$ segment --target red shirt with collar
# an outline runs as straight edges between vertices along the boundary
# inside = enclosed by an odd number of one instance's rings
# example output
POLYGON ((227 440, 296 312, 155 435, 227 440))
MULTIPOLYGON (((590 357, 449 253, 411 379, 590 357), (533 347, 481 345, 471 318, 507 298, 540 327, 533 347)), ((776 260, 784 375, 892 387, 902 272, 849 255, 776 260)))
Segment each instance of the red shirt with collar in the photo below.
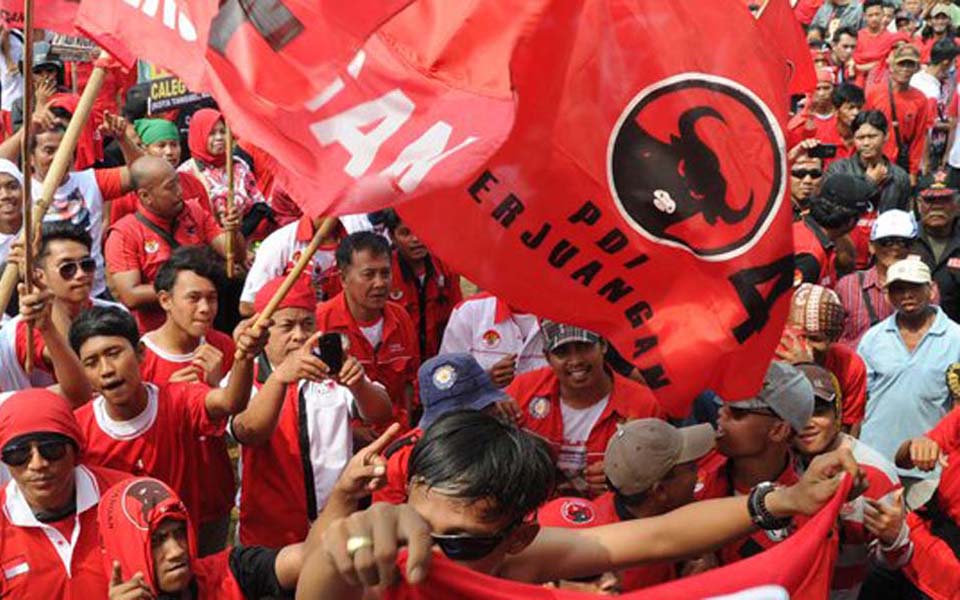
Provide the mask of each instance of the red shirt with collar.
MULTIPOLYGON (((677 564, 669 561, 648 564, 620 571, 622 591, 626 593, 650 587, 671 581, 676 579, 677 569, 677 564)), ((593 500, 595 506, 600 513, 615 515, 617 521, 621 522, 631 520, 635 518, 630 515, 623 514, 617 509, 614 492, 607 492, 593 500)))
POLYGON ((460 277, 435 257, 427 256, 423 283, 413 269, 400 255, 399 251, 394 251, 392 261, 392 281, 390 295, 391 300, 400 304, 406 309, 412 320, 420 341, 420 351, 422 360, 435 356, 438 352, 446 324, 454 307, 462 301, 462 293, 460 287, 460 277))
MULTIPOLYGON (((203 185, 192 173, 178 172, 183 201, 195 201, 200 207, 206 209, 209 213, 209 200, 206 190, 203 185)), ((137 193, 133 191, 117 198, 111 202, 109 212, 109 225, 111 226, 127 215, 135 213, 139 205, 139 199, 137 193)))
POLYGON ((393 504, 401 504, 407 502, 407 484, 409 476, 409 459, 416 444, 423 435, 423 430, 418 427, 413 429, 390 444, 384 452, 384 456, 387 460, 386 469, 386 484, 380 489, 374 492, 372 498, 373 502, 387 502, 393 504))
MULTIPOLYGON (((749 488, 735 488, 728 466, 730 460, 717 451, 713 450, 699 461, 698 479, 695 488, 695 497, 697 501, 709 499, 749 494, 749 488)), ((787 537, 780 532, 769 532, 761 530, 729 543, 716 552, 722 564, 729 564, 754 555, 775 545, 787 537)), ((774 483, 783 486, 794 485, 799 479, 792 457, 788 457, 787 466, 774 483)), ((793 532, 809 519, 809 517, 799 516, 794 518, 788 533, 793 532)))
POLYGON ((148 385, 148 402, 139 431, 125 432, 121 435, 106 431, 101 423, 105 415, 105 399, 99 397, 77 409, 75 414, 86 442, 83 458, 91 464, 121 470, 139 476, 149 476, 162 480, 177 492, 190 513, 194 526, 199 526, 201 496, 208 484, 206 466, 185 450, 196 446, 196 440, 200 435, 219 436, 224 435, 227 419, 211 419, 206 410, 205 399, 211 388, 200 383, 176 383, 159 386, 148 385))
MULTIPOLYGON (((141 273, 141 284, 153 283, 161 265, 167 261, 173 251, 162 237, 138 220, 135 214, 129 214, 109 228, 105 235, 104 254, 108 271, 114 273, 137 271, 141 273)), ((208 245, 223 232, 214 218, 194 201, 185 201, 183 210, 177 218, 173 238, 181 245, 208 245)), ((147 308, 139 308, 133 311, 142 333, 162 326, 166 314, 157 306, 147 308)), ((171 224, 145 210, 140 213, 163 230, 170 231, 171 224)))
POLYGON ((0 597, 13 600, 44 598, 63 600, 87 600, 107 597, 109 580, 104 570, 99 543, 99 525, 97 505, 103 492, 130 475, 109 469, 84 466, 76 467, 78 472, 77 501, 79 514, 68 522, 71 526, 57 527, 55 523, 48 526, 15 524, 27 518, 35 522, 24 500, 15 503, 10 496, 11 486, 4 486, 0 492, 0 563, 0 597), (70 555, 70 539, 62 533, 68 529, 71 533, 78 524, 80 529, 70 555), (69 556, 70 571, 69 576, 58 547, 69 556))
POLYGON ((357 358, 364 368, 366 375, 373 381, 378 382, 385 387, 393 404, 393 419, 401 424, 404 429, 408 428, 409 418, 405 404, 405 391, 408 386, 414 389, 413 402, 417 401, 416 389, 417 375, 420 363, 418 338, 411 319, 402 306, 388 301, 383 312, 383 329, 381 342, 376 349, 371 345, 348 308, 345 293, 341 293, 317 306, 317 331, 338 332, 346 335, 349 341, 349 354, 357 358))
POLYGON ((833 343, 826 352, 824 367, 837 377, 842 393, 842 411, 841 420, 843 425, 854 426, 864 419, 867 389, 867 370, 864 362, 854 349, 839 343, 833 343))
MULTIPOLYGON (((518 423, 521 427, 545 439, 558 455, 565 443, 559 381, 551 368, 547 367, 520 375, 505 389, 506 393, 516 400, 521 410, 521 416, 518 423)), ((616 373, 611 373, 613 382, 607 406, 595 423, 586 442, 586 463, 590 465, 602 461, 608 441, 615 433, 618 425, 627 421, 643 418, 664 418, 665 414, 651 391, 645 387, 616 373)))

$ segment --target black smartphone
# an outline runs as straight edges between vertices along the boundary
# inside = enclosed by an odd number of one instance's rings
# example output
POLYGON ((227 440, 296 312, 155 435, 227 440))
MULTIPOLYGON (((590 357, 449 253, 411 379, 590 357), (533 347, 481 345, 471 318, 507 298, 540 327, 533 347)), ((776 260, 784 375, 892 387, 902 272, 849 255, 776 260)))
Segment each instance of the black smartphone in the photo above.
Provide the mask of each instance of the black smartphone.
POLYGON ((836 157, 837 151, 837 145, 831 144, 820 144, 807 151, 808 156, 812 158, 818 158, 823 159, 836 157))
POLYGON ((323 335, 318 339, 317 346, 312 350, 313 354, 319 358, 329 367, 331 376, 335 376, 339 373, 343 366, 344 360, 344 355, 341 335, 338 333, 328 333, 323 335))

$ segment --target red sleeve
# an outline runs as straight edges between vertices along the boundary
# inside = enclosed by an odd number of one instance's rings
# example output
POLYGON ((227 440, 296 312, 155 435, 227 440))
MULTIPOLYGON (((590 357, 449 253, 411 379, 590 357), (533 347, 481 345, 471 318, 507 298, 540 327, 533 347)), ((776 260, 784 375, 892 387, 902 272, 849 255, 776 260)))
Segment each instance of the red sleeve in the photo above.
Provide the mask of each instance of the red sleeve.
MULTIPOLYGON (((27 323, 21 320, 17 324, 15 332, 15 347, 18 364, 22 366, 26 364, 27 344, 27 323)), ((36 367, 42 367, 46 364, 43 358, 43 352, 45 345, 39 331, 34 330, 33 337, 33 365, 36 367)))
POLYGON ((843 371, 844 379, 840 382, 842 390, 842 424, 849 426, 855 425, 863 420, 865 412, 867 381, 867 374, 864 362, 857 354, 842 346, 837 349, 844 354, 843 359, 847 363, 843 371))
POLYGON ((138 198, 135 192, 130 192, 119 197, 112 201, 109 210, 109 225, 111 226, 115 224, 126 215, 135 213, 138 205, 138 198))
POLYGON ((226 374, 230 371, 233 365, 236 346, 232 338, 228 335, 216 330, 212 330, 208 336, 208 342, 213 346, 223 353, 222 373, 226 374))
POLYGON ((106 201, 119 197, 124 193, 122 185, 122 171, 127 167, 115 167, 117 168, 99 169, 94 170, 94 174, 103 199, 106 201))
POLYGON ((168 400, 178 398, 181 403, 185 412, 185 417, 199 435, 219 437, 223 435, 228 421, 227 417, 212 419, 209 415, 206 408, 206 396, 213 389, 202 383, 175 383, 168 386, 168 400))
POLYGON ((935 441, 945 453, 951 453, 960 448, 960 409, 955 409, 946 415, 937 426, 927 433, 927 437, 935 441))
POLYGON ((141 263, 139 253, 139 246, 133 237, 131 229, 124 224, 134 217, 129 216, 116 226, 109 228, 105 236, 104 255, 108 272, 113 273, 119 273, 133 271, 141 271, 141 263))

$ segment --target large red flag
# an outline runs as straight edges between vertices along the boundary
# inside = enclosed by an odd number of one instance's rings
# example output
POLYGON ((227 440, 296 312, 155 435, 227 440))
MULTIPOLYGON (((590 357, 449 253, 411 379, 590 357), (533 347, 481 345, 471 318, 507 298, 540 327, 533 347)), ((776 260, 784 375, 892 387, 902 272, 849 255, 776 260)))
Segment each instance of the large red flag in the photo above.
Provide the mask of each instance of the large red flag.
POLYGON ((553 4, 549 22, 514 61, 513 73, 519 99, 518 122, 508 142, 466 185, 419 198, 399 207, 404 218, 435 253, 478 284, 526 311, 599 331, 637 364, 671 416, 687 415, 692 398, 710 387, 729 400, 755 394, 781 332, 793 279, 790 205, 784 201, 786 188, 783 125, 786 119, 786 78, 778 48, 765 45, 758 23, 738 0, 690 3, 653 0, 572 1, 553 4))
POLYGON ((812 93, 816 86, 817 78, 810 49, 803 31, 789 0, 747 0, 756 3, 755 15, 765 37, 764 44, 775 47, 784 67, 785 76, 789 83, 789 94, 812 93))
MULTIPOLYGON (((76 35, 74 24, 75 17, 81 0, 34 0, 34 26, 70 35, 76 35)), ((5 27, 16 28, 22 28, 24 16, 24 0, 0 0, 0 21, 5 27)))
MULTIPOLYGON (((812 519, 789 538, 768 550, 736 563, 695 576, 682 579, 620 596, 628 600, 690 600, 704 598, 729 600, 820 600, 829 597, 830 581, 838 550, 837 537, 834 531, 839 512, 853 482, 847 476, 833 499, 812 519)), ((387 590, 384 600, 445 600, 451 598, 462 600, 585 600, 596 596, 517 583, 476 573, 435 554, 427 581, 417 586, 402 583, 387 590)), ((400 573, 404 572, 402 556, 400 573)))

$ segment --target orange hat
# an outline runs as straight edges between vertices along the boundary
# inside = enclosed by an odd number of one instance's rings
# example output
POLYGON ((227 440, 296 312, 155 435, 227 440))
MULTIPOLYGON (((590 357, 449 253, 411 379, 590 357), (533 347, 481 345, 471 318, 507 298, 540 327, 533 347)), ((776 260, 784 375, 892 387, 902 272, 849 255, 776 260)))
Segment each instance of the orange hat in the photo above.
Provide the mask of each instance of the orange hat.
MULTIPOLYGON (((311 312, 315 310, 317 303, 316 296, 309 277, 301 274, 279 305, 277 309, 290 308, 302 308, 311 312)), ((262 312, 276 292, 281 286, 286 277, 282 276, 270 281, 260 289, 256 295, 254 303, 254 310, 258 313, 262 312)))
POLYGON ((34 434, 59 434, 71 439, 75 444, 79 455, 84 447, 84 438, 73 412, 66 399, 48 390, 40 388, 32 388, 19 391, 10 396, 0 407, 0 450, 18 437, 34 434))

